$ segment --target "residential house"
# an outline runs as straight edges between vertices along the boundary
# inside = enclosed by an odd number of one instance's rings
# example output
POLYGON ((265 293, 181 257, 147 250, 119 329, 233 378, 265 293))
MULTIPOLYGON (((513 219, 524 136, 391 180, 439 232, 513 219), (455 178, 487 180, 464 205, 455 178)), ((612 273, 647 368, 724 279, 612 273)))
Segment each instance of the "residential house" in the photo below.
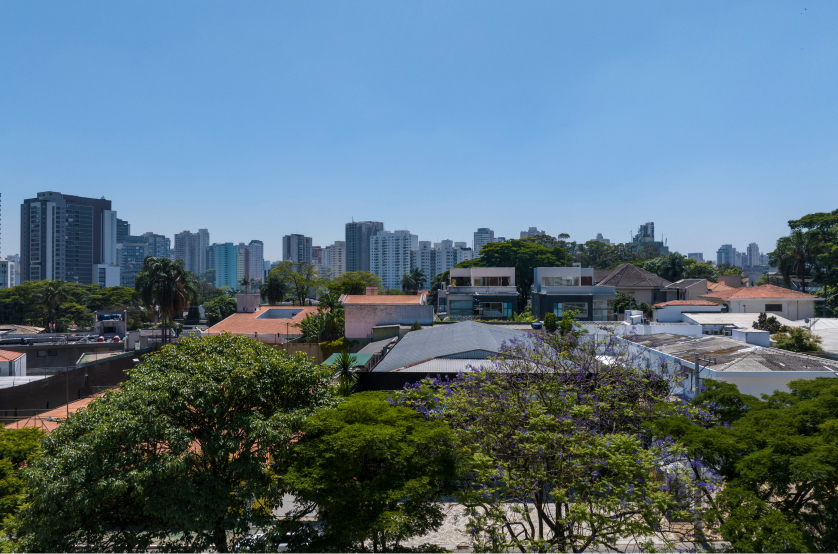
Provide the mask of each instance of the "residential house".
POLYGON ((433 325, 434 311, 432 305, 427 304, 427 298, 425 294, 410 295, 371 295, 343 295, 340 299, 345 311, 345 335, 347 339, 366 341, 385 337, 376 336, 375 328, 385 326, 409 326, 417 322, 421 325, 433 325))
POLYGON ((576 312, 576 319, 583 321, 614 321, 616 317, 613 305, 616 295, 615 286, 594 285, 594 268, 572 267, 540 267, 534 269, 534 282, 532 294, 532 314, 542 321, 547 313, 553 313, 560 319, 564 312, 572 310, 576 312))
POLYGON ((445 285, 437 294, 438 301, 437 310, 440 315, 447 314, 453 321, 460 321, 478 319, 510 319, 518 309, 518 293, 515 282, 515 267, 494 268, 473 267, 471 268, 452 268, 449 273, 450 283, 445 285))
POLYGON ((752 287, 740 287, 722 291, 716 290, 703 295, 702 298, 727 306, 729 313, 750 313, 757 314, 762 312, 773 315, 779 315, 790 320, 797 320, 814 317, 814 303, 817 297, 804 293, 783 288, 773 285, 763 285, 752 287))
POLYGON ((626 263, 622 264, 611 270, 609 274, 602 276, 602 271, 596 272, 602 277, 595 281, 595 285, 615 287, 617 293, 624 293, 634 297, 637 302, 651 304, 670 300, 667 288, 671 283, 655 274, 634 265, 626 263))

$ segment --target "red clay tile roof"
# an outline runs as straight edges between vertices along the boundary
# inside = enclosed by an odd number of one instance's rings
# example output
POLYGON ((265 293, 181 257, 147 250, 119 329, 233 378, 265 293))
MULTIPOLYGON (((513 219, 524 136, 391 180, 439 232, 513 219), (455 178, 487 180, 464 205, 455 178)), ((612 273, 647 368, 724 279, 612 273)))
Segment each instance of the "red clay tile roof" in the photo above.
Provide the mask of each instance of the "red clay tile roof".
POLYGON ((390 305, 394 304, 409 305, 418 305, 423 303, 424 295, 419 294, 415 295, 346 295, 340 299, 344 305, 390 305))
POLYGON ((707 283, 708 290, 712 291, 716 291, 733 290, 734 288, 727 285, 723 283, 716 283, 709 281, 707 283))
POLYGON ((5 350, 0 350, 0 361, 5 362, 13 361, 23 355, 23 353, 5 350))
POLYGON ((796 299, 815 299, 815 296, 772 285, 768 284, 754 287, 733 288, 726 290, 717 290, 701 296, 705 297, 723 299, 785 299, 789 298, 796 299))
POLYGON ((702 300, 674 300, 656 304, 653 306, 657 308, 669 306, 718 306, 719 304, 710 301, 702 300))
POLYGON ((256 333, 267 335, 284 334, 289 331, 298 334, 297 323, 312 313, 316 313, 318 308, 314 306, 261 306, 256 312, 235 313, 208 329, 206 334, 219 334, 223 332, 228 332, 233 334, 252 335, 256 333), (269 310, 292 310, 297 313, 291 318, 259 318, 260 315, 264 314, 269 310))
POLYGON ((101 392, 89 397, 84 398, 72 402, 67 405, 62 405, 56 408, 31 417, 10 423, 5 426, 8 429, 16 429, 26 427, 38 427, 48 433, 56 429, 67 416, 68 411, 71 416, 76 413, 79 409, 86 408, 89 403, 102 396, 105 392, 101 392))

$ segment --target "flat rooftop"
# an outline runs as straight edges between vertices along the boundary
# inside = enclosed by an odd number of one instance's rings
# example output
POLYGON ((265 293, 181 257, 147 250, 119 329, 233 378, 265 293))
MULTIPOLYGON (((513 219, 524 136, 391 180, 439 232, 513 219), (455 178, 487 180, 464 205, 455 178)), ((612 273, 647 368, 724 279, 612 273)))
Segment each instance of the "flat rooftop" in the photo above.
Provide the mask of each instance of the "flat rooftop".
POLYGON ((831 375, 838 370, 838 362, 818 357, 795 353, 779 349, 762 347, 749 344, 726 337, 716 336, 689 337, 664 333, 650 335, 627 337, 622 338, 627 341, 671 356, 683 360, 686 366, 694 363, 694 357, 697 353, 702 358, 715 358, 716 364, 707 366, 715 372, 754 372, 775 371, 779 372, 798 371, 822 371, 831 375))

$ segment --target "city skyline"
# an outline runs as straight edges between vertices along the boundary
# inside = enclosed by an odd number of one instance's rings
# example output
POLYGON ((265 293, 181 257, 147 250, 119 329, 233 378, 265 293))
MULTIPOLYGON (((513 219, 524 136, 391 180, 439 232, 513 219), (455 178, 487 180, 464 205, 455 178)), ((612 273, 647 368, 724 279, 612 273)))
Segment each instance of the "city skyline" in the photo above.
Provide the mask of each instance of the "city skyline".
POLYGON ((670 247, 681 252, 713 252, 721 244, 770 246, 788 231, 784 222, 835 205, 838 137, 838 75, 821 70, 838 62, 838 39, 831 24, 838 14, 835 3, 813 3, 804 15, 788 3, 610 5, 605 11, 592 4, 405 4, 355 3, 324 11, 313 5, 257 4, 239 8, 205 7, 198 22, 191 5, 59 4, 46 11, 25 2, 0 5, 0 64, 7 84, 0 92, 3 200, 6 207, 2 255, 18 250, 19 221, 10 208, 41 191, 108 199, 138 230, 173 236, 184 229, 208 228, 219 241, 264 240, 268 260, 281 258, 281 236, 299 232, 321 247, 342 239, 345 222, 384 221, 389 230, 409 229, 426 241, 468 241, 475 228, 489 226, 500 236, 515 237, 531 226, 585 242, 600 233, 614 242, 626 242, 639 221, 654 221, 670 247), (429 202, 484 198, 479 210, 438 210, 429 202), (747 210, 718 209, 709 202, 716 197, 747 210), (705 197, 704 208, 678 200, 705 197), (803 186, 807 194, 788 194, 803 186))

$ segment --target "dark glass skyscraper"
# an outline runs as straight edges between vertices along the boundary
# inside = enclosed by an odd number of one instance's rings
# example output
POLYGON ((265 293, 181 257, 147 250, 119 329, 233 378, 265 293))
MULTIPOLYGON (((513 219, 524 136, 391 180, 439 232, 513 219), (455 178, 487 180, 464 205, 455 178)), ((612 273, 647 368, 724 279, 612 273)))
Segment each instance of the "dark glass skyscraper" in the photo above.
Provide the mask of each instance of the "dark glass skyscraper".
POLYGON ((377 233, 384 230, 384 226, 383 222, 364 221, 347 223, 345 232, 346 246, 346 271, 370 271, 370 239, 377 233))
POLYGON ((48 279, 89 284, 94 283, 93 266, 102 263, 102 226, 103 212, 111 209, 111 201, 67 195, 55 192, 42 192, 32 199, 26 199, 21 206, 21 268, 23 281, 48 279))

